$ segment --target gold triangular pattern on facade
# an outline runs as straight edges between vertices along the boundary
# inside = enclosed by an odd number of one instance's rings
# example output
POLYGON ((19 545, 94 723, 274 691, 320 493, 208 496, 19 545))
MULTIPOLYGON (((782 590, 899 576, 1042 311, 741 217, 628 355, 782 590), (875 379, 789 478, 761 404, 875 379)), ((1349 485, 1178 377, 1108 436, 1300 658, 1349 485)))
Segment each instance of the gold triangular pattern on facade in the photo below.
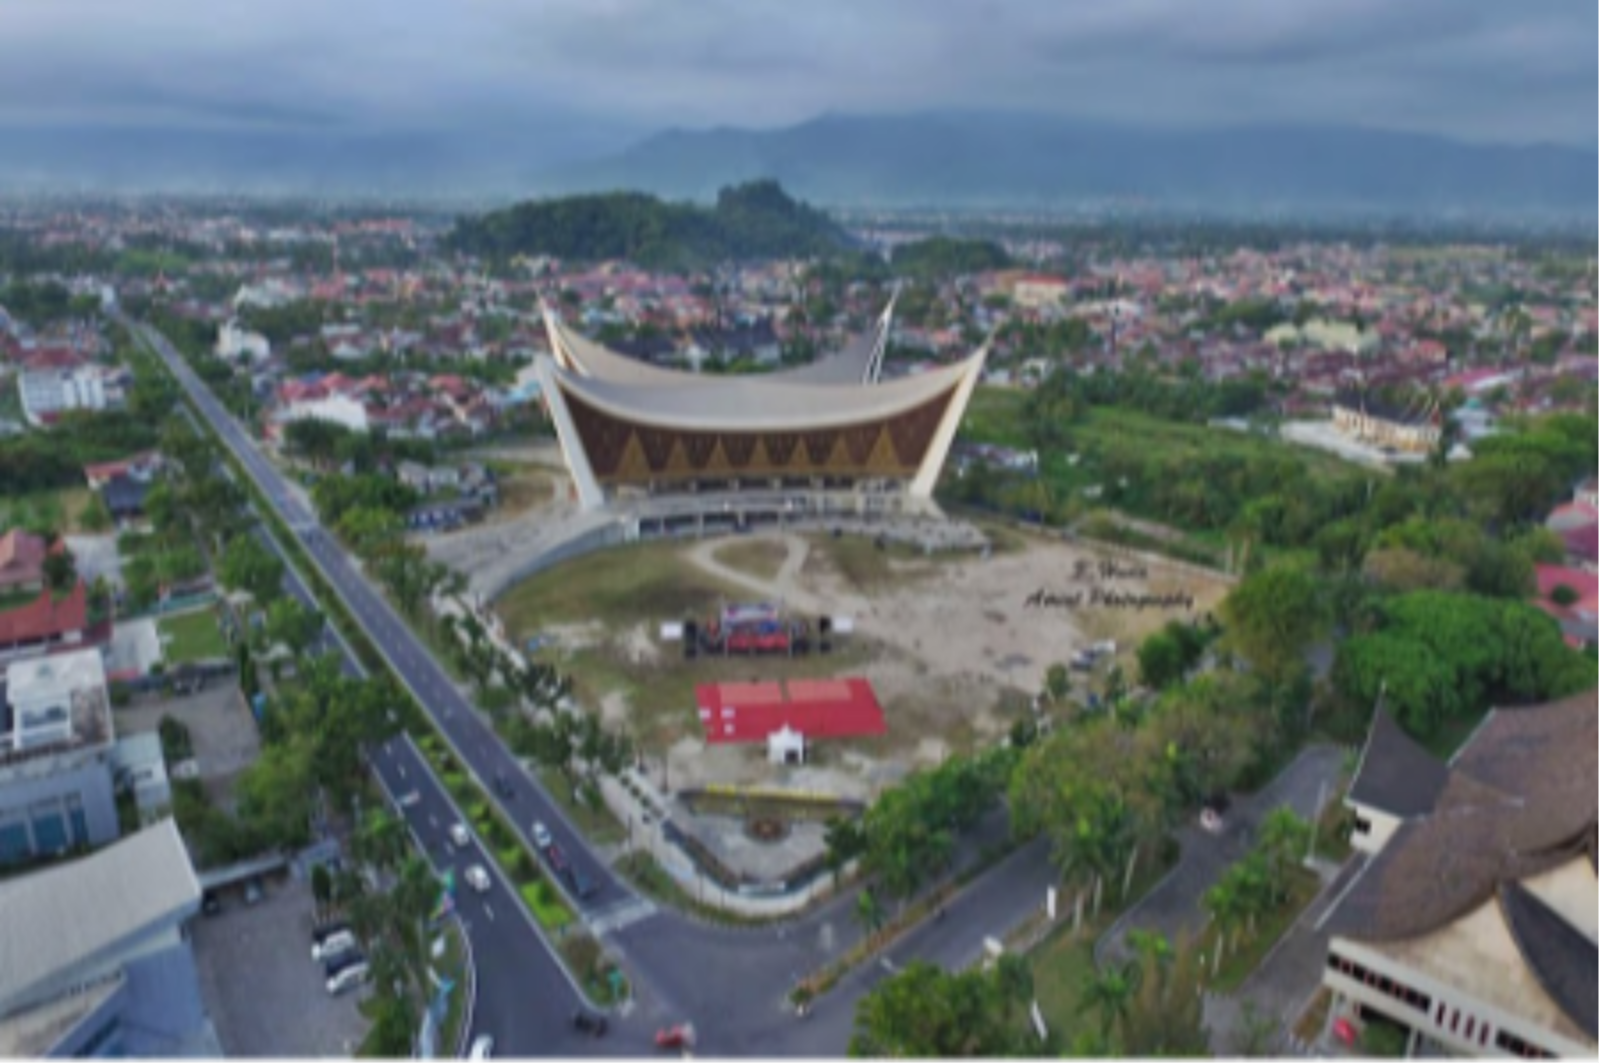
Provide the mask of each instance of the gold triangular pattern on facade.
POLYGON ((627 441, 623 447, 613 476, 621 482, 646 482, 652 477, 642 445, 636 433, 630 432, 627 441))

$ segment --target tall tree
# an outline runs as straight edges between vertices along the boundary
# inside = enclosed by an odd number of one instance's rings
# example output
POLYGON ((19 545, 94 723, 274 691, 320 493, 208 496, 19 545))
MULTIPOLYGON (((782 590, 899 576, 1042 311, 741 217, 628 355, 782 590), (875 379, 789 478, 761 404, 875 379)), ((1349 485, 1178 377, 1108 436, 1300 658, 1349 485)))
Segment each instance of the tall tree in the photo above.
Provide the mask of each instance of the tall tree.
POLYGON ((1226 625, 1226 639, 1263 674, 1274 680, 1283 680, 1304 667, 1304 654, 1324 629, 1328 619, 1323 604, 1323 595, 1313 575, 1303 566, 1278 563, 1246 576, 1224 601, 1220 609, 1226 625))

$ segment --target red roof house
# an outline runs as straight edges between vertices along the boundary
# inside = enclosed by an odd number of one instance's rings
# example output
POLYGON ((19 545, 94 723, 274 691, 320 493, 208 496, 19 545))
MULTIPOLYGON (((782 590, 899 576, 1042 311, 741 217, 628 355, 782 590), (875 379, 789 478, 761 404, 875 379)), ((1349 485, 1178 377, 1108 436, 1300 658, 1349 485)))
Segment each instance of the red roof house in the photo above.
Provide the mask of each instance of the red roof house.
POLYGON ((0 538, 0 593, 13 593, 21 591, 35 591, 42 588, 44 580, 43 563, 48 551, 46 541, 42 538, 14 528, 0 538))
POLYGON ((69 595, 58 599, 47 589, 41 592, 38 598, 23 606, 0 613, 0 651, 36 645, 52 645, 64 642, 80 642, 85 632, 87 617, 86 593, 84 585, 80 580, 69 595))

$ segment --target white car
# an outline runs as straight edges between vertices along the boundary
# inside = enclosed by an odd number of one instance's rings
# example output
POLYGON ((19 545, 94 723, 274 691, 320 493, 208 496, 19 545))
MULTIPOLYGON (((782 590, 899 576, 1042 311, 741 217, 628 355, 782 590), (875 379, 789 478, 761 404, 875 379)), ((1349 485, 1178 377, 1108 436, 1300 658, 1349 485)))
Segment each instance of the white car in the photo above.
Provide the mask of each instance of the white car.
POLYGON ((348 931, 342 931, 331 935, 322 941, 313 944, 311 951, 311 959, 315 962, 321 962, 332 958, 357 946, 357 942, 353 934, 348 931))
POLYGON ((541 822, 536 821, 531 824, 531 833, 535 846, 541 850, 547 849, 553 842, 553 838, 545 825, 541 822))
POLYGON ((493 1057, 494 1038, 490 1035, 481 1035, 472 1042, 468 1059, 473 1060, 485 1060, 493 1057))
POLYGON ((401 808, 409 808, 418 804, 421 799, 420 792, 413 790, 399 797, 398 803, 401 808))
POLYGON ((335 997, 344 991, 365 981, 369 972, 368 965, 363 962, 347 968, 339 972, 327 980, 326 985, 327 992, 335 997))
POLYGON ((472 865, 465 870, 464 877, 468 885, 472 887, 476 892, 483 893, 489 890, 491 881, 486 869, 480 865, 472 865))
POLYGON ((454 845, 460 848, 465 848, 470 844, 471 836, 467 826, 463 823, 457 822, 450 827, 449 836, 454 845))

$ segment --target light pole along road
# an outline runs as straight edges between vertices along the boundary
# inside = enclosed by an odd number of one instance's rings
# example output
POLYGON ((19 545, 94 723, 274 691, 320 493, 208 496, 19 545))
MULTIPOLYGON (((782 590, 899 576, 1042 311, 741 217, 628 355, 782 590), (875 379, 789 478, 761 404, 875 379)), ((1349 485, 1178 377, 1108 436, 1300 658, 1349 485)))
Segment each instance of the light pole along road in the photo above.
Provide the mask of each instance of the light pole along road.
MULTIPOLYGON (((160 332, 113 311, 113 317, 146 340, 275 510, 368 637, 530 848, 532 822, 541 821, 597 888, 579 910, 590 923, 604 920, 606 940, 623 956, 640 1005, 639 1013, 601 1040, 577 1041, 568 1021, 579 999, 496 868, 490 893, 465 904, 480 977, 476 1029, 496 1036, 496 1052, 507 1055, 642 1054, 653 1023, 694 1021, 701 1054, 841 1056, 847 1045, 855 1001, 886 973, 875 964, 853 972, 819 1002, 810 1019, 796 1021, 785 997, 801 977, 842 956, 862 935, 848 893, 781 927, 733 928, 708 925, 675 912, 656 910, 622 884, 504 745, 383 598, 355 572, 343 550, 288 488, 287 482, 160 332), (502 777, 510 783, 509 799, 496 792, 493 781, 502 777), (477 904, 493 908, 493 920, 477 904)), ((920 956, 948 963, 964 962, 974 928, 1001 912, 1024 913, 1055 879, 1037 844, 991 871, 949 909, 968 917, 920 927, 891 951, 895 964, 920 956)), ((418 795, 404 812, 430 850, 457 813, 429 765, 401 738, 374 755, 374 765, 391 791, 418 795)))

